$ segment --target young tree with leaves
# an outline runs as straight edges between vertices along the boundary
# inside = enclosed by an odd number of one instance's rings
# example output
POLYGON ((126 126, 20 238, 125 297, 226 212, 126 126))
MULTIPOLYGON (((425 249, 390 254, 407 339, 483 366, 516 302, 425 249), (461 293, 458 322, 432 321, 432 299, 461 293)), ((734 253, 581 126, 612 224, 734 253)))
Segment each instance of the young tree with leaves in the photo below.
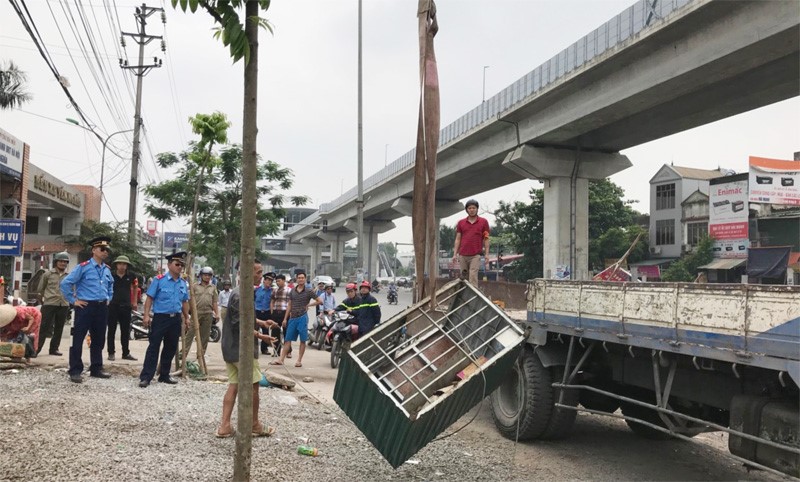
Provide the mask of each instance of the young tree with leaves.
MULTIPOLYGON (((216 36, 228 47, 235 62, 244 58, 243 135, 242 149, 244 154, 243 175, 243 196, 241 245, 240 260, 242 266, 252 266, 255 259, 255 234, 257 197, 256 184, 257 144, 258 28, 270 28, 268 22, 259 16, 260 11, 269 9, 270 0, 247 1, 241 0, 172 0, 173 7, 179 5, 185 11, 189 8, 193 13, 201 6, 214 20, 217 25, 216 36), (240 18, 239 11, 244 7, 244 21, 240 18)), ((253 338, 250 330, 240 330, 239 394, 237 412, 236 451, 234 459, 233 480, 250 480, 252 449, 252 386, 250 382, 253 364, 253 338)), ((241 319, 249 320, 255 317, 252 283, 241 283, 241 319)))

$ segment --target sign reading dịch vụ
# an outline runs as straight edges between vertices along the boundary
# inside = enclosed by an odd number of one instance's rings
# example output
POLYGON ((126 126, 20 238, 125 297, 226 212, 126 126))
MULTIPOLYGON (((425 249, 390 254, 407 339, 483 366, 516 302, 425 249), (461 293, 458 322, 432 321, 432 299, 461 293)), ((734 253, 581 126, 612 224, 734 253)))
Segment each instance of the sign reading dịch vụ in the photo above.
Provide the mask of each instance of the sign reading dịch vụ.
POLYGON ((0 219, 0 256, 22 256, 24 225, 24 221, 17 219, 0 219))

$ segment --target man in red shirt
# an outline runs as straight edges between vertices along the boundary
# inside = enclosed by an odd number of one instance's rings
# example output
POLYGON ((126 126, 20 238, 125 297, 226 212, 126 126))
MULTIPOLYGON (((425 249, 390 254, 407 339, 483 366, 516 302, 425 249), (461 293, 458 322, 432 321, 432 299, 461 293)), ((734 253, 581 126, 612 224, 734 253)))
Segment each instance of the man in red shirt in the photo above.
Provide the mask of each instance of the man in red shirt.
POLYGON ((459 261, 462 279, 468 277, 470 283, 478 287, 478 273, 480 265, 480 258, 482 253, 489 254, 489 242, 490 230, 488 221, 484 218, 478 216, 479 203, 474 199, 470 199, 466 203, 467 217, 457 222, 453 261, 459 261))

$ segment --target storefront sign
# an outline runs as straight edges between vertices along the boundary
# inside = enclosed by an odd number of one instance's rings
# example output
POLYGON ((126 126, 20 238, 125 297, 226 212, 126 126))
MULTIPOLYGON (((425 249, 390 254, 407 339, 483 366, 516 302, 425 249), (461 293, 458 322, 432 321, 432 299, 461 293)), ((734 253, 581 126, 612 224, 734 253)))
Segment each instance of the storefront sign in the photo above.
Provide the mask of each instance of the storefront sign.
POLYGON ((45 193, 77 208, 81 208, 82 202, 81 197, 79 193, 67 190, 66 186, 60 186, 46 179, 45 174, 38 174, 33 176, 33 186, 35 190, 45 193))
POLYGON ((713 256, 717 258, 746 258, 749 245, 748 228, 749 207, 748 202, 748 174, 730 176, 709 180, 709 235, 714 239, 713 256))
POLYGON ((800 161, 770 159, 750 156, 749 161, 750 169, 749 174, 750 186, 749 201, 757 203, 800 205, 800 161))
POLYGON ((22 220, 14 219, 0 219, 0 256, 22 256, 24 224, 22 220))
POLYGON ((22 141, 11 135, 6 131, 0 128, 0 172, 19 178, 22 176, 23 155, 24 145, 22 141))

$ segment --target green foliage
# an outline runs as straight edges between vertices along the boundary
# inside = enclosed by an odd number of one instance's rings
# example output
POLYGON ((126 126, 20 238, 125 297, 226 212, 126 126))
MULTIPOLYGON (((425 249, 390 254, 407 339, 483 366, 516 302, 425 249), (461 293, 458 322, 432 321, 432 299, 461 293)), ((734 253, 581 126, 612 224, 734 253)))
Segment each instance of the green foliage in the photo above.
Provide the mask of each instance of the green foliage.
POLYGON ((453 257, 453 249, 455 241, 455 233, 456 235, 455 227, 449 226, 442 224, 439 230, 439 250, 447 252, 449 257, 453 257))
MULTIPOLYGON (((212 0, 208 1, 198 0, 172 0, 173 9, 179 7, 186 13, 187 9, 193 13, 200 7, 206 10, 214 19, 218 25, 214 30, 214 37, 222 41, 223 45, 229 48, 234 63, 244 58, 245 64, 249 63, 250 55, 250 47, 246 37, 244 25, 240 18, 238 10, 242 8, 247 0, 212 0)), ((249 19, 260 27, 272 33, 272 25, 265 19, 257 16, 249 19)), ((257 0, 261 10, 267 11, 270 5, 270 0, 257 0)))
POLYGON ((634 221, 635 217, 640 214, 631 207, 634 201, 624 201, 624 189, 607 179, 590 181, 589 186, 589 239, 596 239, 611 228, 630 226, 634 221))
MULTIPOLYGON (((635 220, 639 213, 631 207, 632 201, 623 200, 624 190, 609 180, 604 179, 589 182, 589 253, 590 267, 602 270, 604 258, 619 258, 625 253, 639 233, 644 234, 628 259, 633 262, 646 259, 648 250, 647 236, 644 229, 634 224, 635 220)), ((497 226, 501 229, 493 233, 492 245, 504 245, 504 254, 518 253, 524 255, 523 259, 509 265, 508 279, 520 282, 543 276, 543 218, 544 190, 535 188, 530 191, 531 203, 516 202, 512 203, 500 202, 500 206, 495 212, 497 226)))
POLYGON ((154 273, 152 263, 146 259, 136 247, 128 243, 128 225, 127 221, 116 223, 107 223, 95 221, 85 221, 81 226, 79 235, 66 235, 59 237, 63 242, 72 246, 80 247, 78 254, 78 261, 81 262, 89 259, 92 255, 89 241, 98 236, 110 236, 111 252, 106 262, 111 265, 116 257, 124 255, 130 259, 132 266, 130 270, 137 274, 148 276, 154 273))
MULTIPOLYGON (((199 191, 197 221, 197 231, 193 245, 194 254, 207 257, 209 264, 229 270, 231 255, 239 252, 241 228, 243 152, 240 144, 223 147, 218 156, 212 156, 215 168, 207 173, 199 191)), ((162 153, 157 156, 160 167, 178 167, 177 172, 172 178, 161 183, 148 186, 144 189, 146 197, 146 211, 152 217, 164 221, 191 215, 194 200, 195 184, 200 169, 194 160, 201 145, 193 142, 188 149, 180 153, 162 153)), ((259 198, 266 207, 259 206, 256 217, 256 229, 257 239, 276 234, 280 231, 280 223, 284 215, 283 205, 287 203, 297 206, 305 205, 309 199, 305 196, 285 196, 281 191, 291 188, 293 181, 292 171, 272 161, 259 160, 257 167, 257 190, 259 198)), ((268 254, 257 250, 257 258, 266 259, 268 254)))
POLYGON ((680 259, 672 263, 662 275, 662 281, 668 282, 690 282, 694 281, 698 273, 698 267, 710 263, 713 259, 712 251, 713 245, 713 239, 709 237, 703 237, 693 251, 680 259))
POLYGON ((397 253, 396 246, 391 242, 381 242, 378 246, 380 250, 384 252, 390 260, 395 258, 397 253))
POLYGON ((589 239, 589 263, 590 267, 597 271, 602 270, 605 266, 605 260, 610 259, 616 260, 622 257, 636 239, 637 236, 641 234, 639 240, 627 259, 628 263, 633 263, 647 259, 649 249, 648 234, 646 229, 637 225, 623 226, 617 226, 611 227, 597 238, 589 239))
POLYGON ((543 276, 543 215, 544 193, 542 189, 533 188, 529 193, 531 198, 530 204, 517 201, 512 203, 500 201, 499 208, 495 211, 496 223, 503 227, 506 254, 513 252, 525 255, 521 259, 508 266, 507 275, 509 280, 520 282, 543 276))

